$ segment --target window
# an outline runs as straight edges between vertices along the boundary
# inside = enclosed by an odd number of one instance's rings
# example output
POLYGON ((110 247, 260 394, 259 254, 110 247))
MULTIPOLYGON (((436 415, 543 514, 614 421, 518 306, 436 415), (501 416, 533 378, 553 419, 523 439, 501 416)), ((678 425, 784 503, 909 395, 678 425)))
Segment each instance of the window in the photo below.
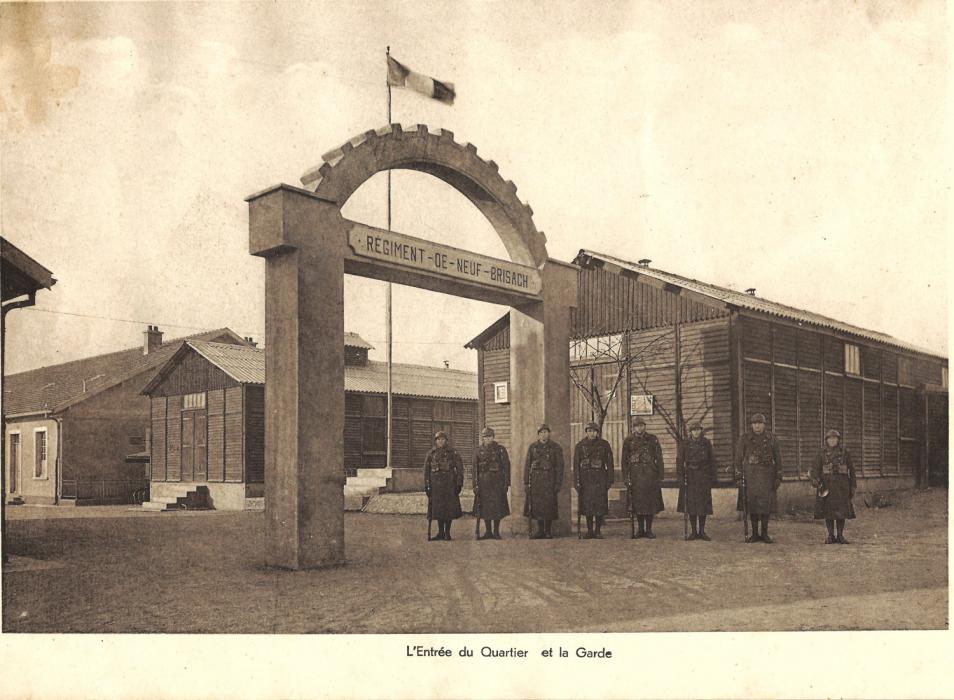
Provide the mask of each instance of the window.
POLYGON ((571 341, 570 352, 571 360, 598 359, 617 359, 621 356, 623 334, 614 334, 594 337, 571 341))
POLYGON ((362 438, 362 453, 367 454, 386 454, 387 445, 386 410, 387 410, 386 397, 365 395, 363 399, 362 438))
POLYGON ((493 386, 494 388, 494 403, 499 404, 504 404, 509 402, 508 382, 494 382, 493 386))
POLYGON ((941 367, 941 381, 942 387, 947 388, 948 386, 948 367, 941 367))
POLYGON ((47 477, 47 432, 45 428, 40 429, 35 429, 35 449, 34 456, 35 460, 34 471, 34 478, 42 479, 47 477))
POLYGON ((198 409, 204 409, 206 406, 206 393, 204 392, 183 395, 183 410, 198 409))
POLYGON ((18 480, 20 464, 20 433, 10 433, 9 437, 10 443, 9 452, 10 474, 10 489, 11 493, 17 491, 18 485, 18 480))
POLYGON ((848 374, 861 375, 861 363, 860 350, 859 346, 846 343, 844 346, 845 372, 848 374))

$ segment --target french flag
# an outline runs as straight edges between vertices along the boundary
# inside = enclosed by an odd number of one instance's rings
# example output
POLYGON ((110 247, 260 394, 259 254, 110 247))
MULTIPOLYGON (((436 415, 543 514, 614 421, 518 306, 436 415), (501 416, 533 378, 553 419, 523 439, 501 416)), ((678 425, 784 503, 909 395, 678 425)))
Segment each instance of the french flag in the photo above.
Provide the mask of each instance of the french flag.
POLYGON ((388 76, 387 81, 389 86, 408 88, 428 97, 432 98, 449 105, 453 105, 456 94, 452 83, 443 82, 413 71, 388 55, 388 76))

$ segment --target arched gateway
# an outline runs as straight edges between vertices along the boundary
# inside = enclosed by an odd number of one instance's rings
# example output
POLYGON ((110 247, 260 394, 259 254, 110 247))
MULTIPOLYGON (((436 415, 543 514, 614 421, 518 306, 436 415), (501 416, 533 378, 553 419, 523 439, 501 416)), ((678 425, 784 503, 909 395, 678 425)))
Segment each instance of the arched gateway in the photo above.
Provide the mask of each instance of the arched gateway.
MULTIPOLYGON (((535 229, 530 208, 519 201, 514 183, 501 179, 495 163, 479 158, 473 145, 456 143, 451 132, 419 125, 408 131, 395 124, 356 137, 324 156, 324 164, 301 177, 306 190, 282 184, 249 197, 250 254, 266 258, 265 314, 266 370, 266 561, 268 565, 297 569, 334 565, 344 561, 343 460, 344 372, 343 275, 348 273, 511 306, 511 402, 513 477, 511 527, 517 531, 523 504, 523 458, 540 422, 547 421, 569 458, 569 356, 570 308, 576 301, 576 268, 548 258, 544 235, 535 229), (504 243, 511 260, 500 260, 344 219, 339 211, 354 191, 375 173, 391 169, 411 169, 431 174, 456 188, 482 212, 504 243)), ((554 526, 559 534, 569 532, 570 478, 566 479, 560 498, 561 521, 554 526)))

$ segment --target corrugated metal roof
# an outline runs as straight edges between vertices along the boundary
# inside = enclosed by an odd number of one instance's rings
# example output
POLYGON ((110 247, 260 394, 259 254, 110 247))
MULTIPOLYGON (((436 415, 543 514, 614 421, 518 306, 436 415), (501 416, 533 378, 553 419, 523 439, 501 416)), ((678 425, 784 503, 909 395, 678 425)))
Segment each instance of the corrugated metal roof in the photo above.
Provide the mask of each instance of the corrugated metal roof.
POLYGON ((263 385, 265 381, 265 365, 263 349, 214 342, 188 341, 187 345, 192 348, 206 359, 238 382, 245 384, 256 384, 263 385))
MULTIPOLYGON (((392 367, 392 390, 395 395, 477 400, 477 373, 436 367, 395 363, 392 367)), ((189 341, 188 345, 210 362, 237 381, 247 384, 265 384, 265 350, 261 349, 210 342, 189 341)), ((387 363, 371 361, 366 367, 345 366, 345 390, 358 393, 387 393, 387 363)))
POLYGON ((807 310, 801 309, 743 292, 692 279, 650 267, 644 267, 632 262, 599 252, 582 248, 574 262, 583 266, 583 257, 589 257, 603 262, 605 267, 616 267, 672 284, 736 307, 835 330, 906 350, 931 356, 946 359, 945 355, 901 340, 884 333, 863 328, 807 310))
POLYGON ((346 347, 351 347, 367 349, 374 349, 374 347, 359 335, 352 332, 345 332, 345 341, 344 343, 346 347))
MULTIPOLYGON (((418 365, 400 364, 394 363, 392 367, 392 390, 394 394, 425 397, 467 399, 474 400, 478 399, 477 374, 473 372, 418 365)), ((370 362, 367 367, 346 366, 345 371, 345 391, 371 393, 387 393, 387 364, 383 362, 370 362)))
POLYGON ((168 361, 186 340, 210 340, 228 337, 238 341, 243 340, 228 327, 163 342, 154 352, 144 354, 141 346, 14 374, 3 379, 4 414, 8 416, 59 411, 95 395, 117 384, 142 374, 141 382, 145 385, 150 372, 168 361))

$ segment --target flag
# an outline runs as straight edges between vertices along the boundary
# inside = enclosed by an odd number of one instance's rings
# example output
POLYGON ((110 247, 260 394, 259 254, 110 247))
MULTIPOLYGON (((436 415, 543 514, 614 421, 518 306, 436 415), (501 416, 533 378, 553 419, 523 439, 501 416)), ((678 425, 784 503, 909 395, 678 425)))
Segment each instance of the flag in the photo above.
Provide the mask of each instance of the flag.
POLYGON ((443 82, 415 72, 411 70, 390 56, 387 56, 388 72, 387 82, 389 86, 408 88, 449 105, 453 104, 456 94, 452 83, 443 82))

